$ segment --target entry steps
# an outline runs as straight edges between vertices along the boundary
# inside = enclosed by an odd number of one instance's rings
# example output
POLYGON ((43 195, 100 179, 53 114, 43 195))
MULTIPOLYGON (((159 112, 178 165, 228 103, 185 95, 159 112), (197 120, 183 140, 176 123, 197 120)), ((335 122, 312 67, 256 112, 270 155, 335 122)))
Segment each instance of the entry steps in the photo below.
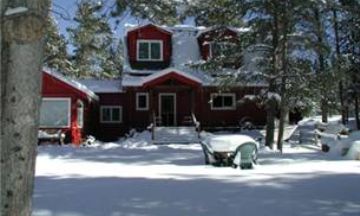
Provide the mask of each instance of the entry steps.
POLYGON ((192 127, 156 127, 154 131, 154 138, 153 143, 156 144, 173 144, 171 143, 178 144, 199 143, 200 141, 196 128, 191 126, 192 127))

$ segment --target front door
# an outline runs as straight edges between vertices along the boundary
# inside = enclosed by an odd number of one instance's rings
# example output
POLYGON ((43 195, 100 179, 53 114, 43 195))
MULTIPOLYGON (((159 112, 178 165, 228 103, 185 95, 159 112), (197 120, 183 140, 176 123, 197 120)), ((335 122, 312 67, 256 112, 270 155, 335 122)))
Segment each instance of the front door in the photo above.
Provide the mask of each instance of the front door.
POLYGON ((175 126, 176 124, 176 94, 174 93, 160 93, 159 96, 159 113, 161 117, 161 122, 163 126, 175 126))

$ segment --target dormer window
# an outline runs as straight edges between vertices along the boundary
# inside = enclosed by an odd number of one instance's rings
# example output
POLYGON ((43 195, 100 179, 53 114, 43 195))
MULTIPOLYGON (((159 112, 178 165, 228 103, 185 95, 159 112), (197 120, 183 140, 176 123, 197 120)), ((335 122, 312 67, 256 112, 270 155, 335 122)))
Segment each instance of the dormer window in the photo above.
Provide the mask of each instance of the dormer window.
POLYGON ((210 45, 210 51, 209 55, 211 59, 212 58, 222 56, 229 56, 230 53, 231 55, 232 50, 236 48, 234 43, 226 42, 211 42, 210 45))
POLYGON ((163 41, 161 40, 138 40, 137 43, 137 60, 140 61, 162 61, 163 59, 163 41))

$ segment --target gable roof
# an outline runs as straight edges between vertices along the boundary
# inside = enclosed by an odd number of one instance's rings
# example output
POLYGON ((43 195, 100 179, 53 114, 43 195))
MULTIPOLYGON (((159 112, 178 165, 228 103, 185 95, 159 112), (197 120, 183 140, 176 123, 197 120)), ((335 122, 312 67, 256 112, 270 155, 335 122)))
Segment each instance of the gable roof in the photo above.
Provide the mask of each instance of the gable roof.
POLYGON ((89 99, 97 100, 99 99, 97 95, 92 91, 84 85, 77 81, 73 79, 65 77, 60 73, 52 69, 44 67, 42 70, 43 72, 70 86, 78 91, 82 92, 83 93, 88 96, 89 99))
POLYGON ((172 73, 174 75, 182 77, 194 83, 197 83, 204 86, 207 86, 211 84, 213 80, 209 75, 195 70, 187 67, 182 67, 180 68, 170 68, 160 71, 158 71, 150 75, 144 76, 134 76, 129 74, 125 74, 123 75, 122 86, 125 87, 140 87, 147 83, 151 82, 151 81, 167 75, 172 73))
POLYGON ((153 27, 164 33, 172 35, 171 34, 173 33, 168 27, 164 26, 157 25, 152 23, 146 23, 148 24, 139 25, 135 26, 129 25, 124 26, 127 27, 126 34, 126 36, 129 32, 136 31, 143 28, 153 27))
POLYGON ((181 71, 174 68, 169 68, 159 72, 146 77, 143 81, 142 84, 144 87, 154 85, 160 82, 173 78, 193 86, 198 86, 202 84, 202 81, 196 77, 193 76, 187 73, 181 71))

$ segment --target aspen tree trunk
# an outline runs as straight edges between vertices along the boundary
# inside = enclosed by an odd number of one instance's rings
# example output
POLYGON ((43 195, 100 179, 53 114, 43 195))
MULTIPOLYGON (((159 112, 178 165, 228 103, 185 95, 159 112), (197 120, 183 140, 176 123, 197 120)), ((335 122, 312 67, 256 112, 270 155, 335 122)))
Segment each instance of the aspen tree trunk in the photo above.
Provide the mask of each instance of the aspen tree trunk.
POLYGON ((31 215, 31 208, 34 177, 34 172, 37 142, 37 133, 39 121, 39 109, 41 96, 40 92, 41 88, 41 71, 43 48, 43 38, 45 26, 45 22, 49 7, 48 0, 1 0, 1 116, 1 135, 0 139, 1 155, 1 216, 27 216, 31 215))

